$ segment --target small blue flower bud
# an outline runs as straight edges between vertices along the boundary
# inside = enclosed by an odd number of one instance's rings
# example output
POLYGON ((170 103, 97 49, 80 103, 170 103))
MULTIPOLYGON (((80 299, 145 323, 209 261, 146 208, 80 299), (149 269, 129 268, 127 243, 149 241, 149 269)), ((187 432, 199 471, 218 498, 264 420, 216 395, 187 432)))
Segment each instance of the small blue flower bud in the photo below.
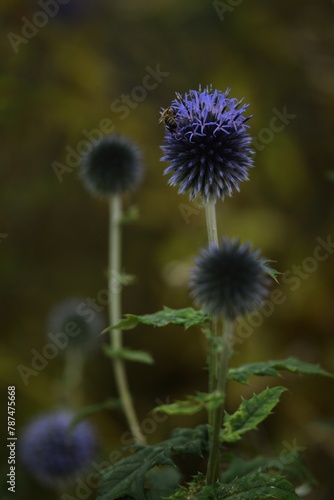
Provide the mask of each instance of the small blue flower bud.
POLYGON ((269 283, 269 277, 270 271, 267 265, 267 261, 259 256, 259 250, 250 251, 250 244, 240 245, 239 241, 230 241, 224 237, 221 246, 213 245, 201 252, 201 256, 195 260, 196 266, 192 273, 190 284, 191 294, 195 300, 203 309, 206 313, 214 317, 222 315, 229 319, 233 320, 254 310, 262 303, 268 292, 267 287, 269 283))
POLYGON ((115 195, 120 195, 135 188, 139 182, 142 176, 142 164, 140 152, 133 142, 126 138, 116 135, 103 137, 100 141, 93 144, 92 150, 85 157, 81 166, 81 176, 86 187, 92 193, 105 198, 115 195))

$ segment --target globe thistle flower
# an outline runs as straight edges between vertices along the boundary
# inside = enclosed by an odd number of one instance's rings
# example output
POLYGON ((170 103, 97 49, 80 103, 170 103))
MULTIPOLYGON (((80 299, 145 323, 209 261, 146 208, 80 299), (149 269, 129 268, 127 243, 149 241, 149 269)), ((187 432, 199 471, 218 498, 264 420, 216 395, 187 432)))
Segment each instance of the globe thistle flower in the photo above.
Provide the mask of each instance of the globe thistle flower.
POLYGON ((240 245, 240 241, 230 241, 224 237, 221 246, 211 245, 209 249, 203 250, 200 257, 195 260, 196 267, 193 271, 190 283, 191 293, 198 304, 203 307, 206 313, 214 317, 222 315, 228 319, 233 320, 254 310, 263 300, 267 294, 267 286, 269 282, 268 275, 272 274, 270 269, 267 265, 267 261, 259 256, 259 250, 250 251, 250 244, 240 245))
POLYGON ((164 174, 172 174, 168 183, 173 186, 179 185, 179 193, 189 192, 189 196, 191 200, 200 194, 205 202, 210 200, 223 199, 225 195, 231 196, 235 188, 239 192, 239 182, 248 180, 248 169, 253 166, 251 143, 251 138, 248 132, 249 127, 246 123, 250 117, 244 115, 248 106, 237 99, 228 97, 229 89, 224 93, 218 90, 212 91, 212 87, 208 87, 203 90, 196 91, 192 90, 183 97, 177 93, 169 108, 163 111, 160 121, 165 122, 165 143, 161 148, 165 154, 160 160, 170 162, 170 166, 164 170, 164 174))
POLYGON ((66 412, 58 412, 42 415, 34 419, 24 430, 19 441, 20 445, 19 450, 21 461, 34 477, 44 484, 54 487, 65 485, 82 473, 88 468, 95 454, 97 447, 97 437, 91 425, 87 422, 81 422, 72 430, 68 429, 74 414, 66 412))
POLYGON ((77 297, 68 297, 54 306, 51 310, 47 319, 47 329, 49 336, 56 335, 60 332, 66 335, 70 329, 72 335, 68 335, 68 342, 67 347, 75 349, 88 349, 93 346, 102 330, 106 327, 106 321, 102 313, 88 307, 84 299, 77 297), (73 336, 72 332, 79 332, 73 336))
POLYGON ((81 166, 81 176, 86 187, 90 191, 94 194, 107 198, 114 195, 120 195, 136 187, 142 176, 142 169, 141 156, 138 149, 133 142, 126 138, 116 135, 111 136, 106 136, 94 144, 92 149, 85 157, 81 166))

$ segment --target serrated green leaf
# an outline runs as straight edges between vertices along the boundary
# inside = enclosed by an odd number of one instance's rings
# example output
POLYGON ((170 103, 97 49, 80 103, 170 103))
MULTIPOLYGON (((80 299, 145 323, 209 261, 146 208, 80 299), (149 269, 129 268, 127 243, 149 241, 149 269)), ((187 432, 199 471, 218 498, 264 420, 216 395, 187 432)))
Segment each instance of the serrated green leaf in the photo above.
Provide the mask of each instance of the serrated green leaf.
POLYGON ((332 374, 323 369, 317 364, 307 363, 292 357, 281 360, 272 360, 261 362, 246 364, 236 368, 230 368, 228 374, 228 378, 235 381, 245 384, 248 384, 250 375, 263 376, 273 376, 280 377, 281 375, 278 371, 287 371, 298 374, 320 375, 334 378, 332 374))
POLYGON ((153 412, 162 412, 171 415, 181 414, 182 415, 192 415, 200 411, 205 410, 213 410, 224 403, 224 395, 212 393, 199 393, 194 396, 192 395, 187 397, 187 399, 182 401, 177 401, 174 403, 164 405, 154 408, 153 412))
POLYGON ((205 486, 196 497, 200 500, 203 500, 211 498, 217 500, 263 500, 267 499, 288 500, 298 500, 299 498, 294 489, 293 485, 281 476, 273 476, 260 472, 256 472, 244 476, 235 478, 232 482, 225 484, 218 483, 213 486, 205 486))
POLYGON ((204 313, 191 307, 177 310, 166 307, 164 309, 153 314, 139 315, 127 314, 118 324, 107 327, 102 333, 104 333, 114 329, 128 330, 133 328, 140 324, 157 327, 162 327, 171 324, 178 325, 186 329, 190 328, 191 326, 202 325, 210 321, 208 316, 204 313))
POLYGON ((141 363, 150 364, 155 363, 151 355, 145 351, 133 350, 127 348, 123 348, 118 350, 113 349, 111 346, 105 346, 104 349, 105 354, 112 359, 116 358, 120 358, 129 361, 139 362, 141 363))
POLYGON ((230 483, 226 484, 219 482, 212 485, 206 485, 203 474, 199 474, 190 481, 187 486, 180 486, 174 494, 165 500, 187 500, 191 499, 202 500, 263 500, 267 499, 288 500, 295 500, 299 499, 298 495, 295 493, 293 485, 289 483, 286 479, 280 476, 273 476, 258 471, 241 477, 235 477, 230 483))
MULTIPOLYGON (((198 498, 197 494, 202 490, 206 483, 205 477, 202 473, 198 473, 197 475, 192 478, 186 486, 181 486, 174 492, 175 493, 164 500, 194 500, 198 498)), ((215 497, 209 495, 207 498, 213 500, 215 497)), ((213 492, 213 486, 212 489, 213 492)))
POLYGON ((279 386, 271 388, 268 388, 247 400, 243 399, 241 404, 236 412, 231 415, 225 412, 224 421, 224 426, 220 433, 220 440, 227 442, 235 442, 241 439, 242 435, 249 431, 257 428, 258 424, 262 422, 271 412, 274 407, 278 404, 281 394, 287 390, 286 388, 279 386))
POLYGON ((198 426, 194 429, 180 428, 175 429, 172 433, 170 439, 164 442, 171 446, 174 453, 181 454, 192 454, 202 456, 203 452, 208 452, 208 443, 209 437, 208 426, 204 424, 198 426))
POLYGON ((135 328, 138 324, 139 323, 138 316, 131 314, 126 314, 125 317, 116 324, 111 326, 109 326, 102 331, 102 334, 109 332, 109 331, 118 329, 121 330, 127 330, 135 328))
POLYGON ((97 496, 97 500, 114 500, 119 498, 128 496, 140 500, 146 500, 147 473, 155 467, 159 467, 164 465, 175 467, 172 457, 175 454, 183 454, 196 453, 201 455, 204 450, 207 451, 208 434, 207 427, 203 425, 193 429, 176 429, 172 434, 171 438, 167 440, 151 446, 140 447, 136 453, 118 462, 111 467, 101 472, 101 482, 97 496))
POLYGON ((79 424, 83 420, 89 416, 100 411, 108 409, 120 409, 121 407, 120 401, 117 399, 109 399, 103 402, 93 405, 88 406, 83 408, 78 411, 72 419, 69 428, 69 432, 71 432, 75 426, 79 424))
POLYGON ((173 466, 174 464, 170 456, 171 454, 167 448, 156 447, 146 447, 131 456, 117 463, 110 468, 102 472, 102 478, 100 487, 97 496, 97 500, 113 500, 127 495, 139 500, 146 500, 145 489, 145 474, 155 466, 168 465, 173 466))
POLYGON ((154 412, 158 411, 164 413, 168 415, 192 415, 197 413, 203 410, 201 404, 192 401, 186 400, 184 401, 177 401, 174 403, 159 406, 153 410, 154 412))

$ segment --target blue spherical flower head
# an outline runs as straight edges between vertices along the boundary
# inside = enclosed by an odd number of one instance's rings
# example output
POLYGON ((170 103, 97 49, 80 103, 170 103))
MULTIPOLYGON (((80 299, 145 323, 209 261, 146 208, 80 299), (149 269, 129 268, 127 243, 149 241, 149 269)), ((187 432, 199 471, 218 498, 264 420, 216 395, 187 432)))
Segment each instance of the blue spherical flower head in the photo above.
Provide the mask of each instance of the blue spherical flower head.
POLYGON ((190 283, 191 293, 195 300, 204 310, 208 314, 216 318, 222 315, 228 319, 233 320, 254 310, 262 303, 268 292, 269 279, 270 269, 267 265, 268 261, 259 256, 259 250, 250 251, 250 244, 240 245, 239 241, 230 241, 224 237, 221 246, 211 245, 209 249, 203 250, 200 257, 195 260, 196 267, 193 271, 190 283))
POLYGON ((192 90, 183 96, 178 94, 169 107, 162 115, 161 121, 165 122, 165 143, 161 148, 165 154, 161 160, 169 162, 170 166, 165 170, 164 174, 172 174, 169 180, 170 185, 179 185, 179 193, 189 192, 189 198, 193 199, 200 194, 204 201, 223 199, 225 195, 231 196, 235 188, 239 192, 239 183, 248 180, 248 169, 253 166, 253 152, 250 146, 251 142, 247 122, 250 116, 245 116, 247 106, 237 99, 228 97, 229 89, 224 93, 210 88, 198 91, 192 90))
POLYGON ((86 422, 79 423, 73 430, 69 430, 69 426, 73 417, 72 413, 62 412, 43 415, 33 420, 24 430, 20 440, 20 457, 23 463, 33 476, 41 482, 52 487, 57 487, 65 484, 75 479, 89 467, 97 449, 97 440, 96 435, 91 425, 86 422))
POLYGON ((140 152, 136 145, 129 139, 115 135, 111 136, 106 136, 99 141, 93 144, 92 149, 85 157, 81 166, 81 176, 85 185, 89 191, 102 197, 109 197, 115 195, 120 195, 133 189, 139 182, 142 176, 142 164, 140 152))

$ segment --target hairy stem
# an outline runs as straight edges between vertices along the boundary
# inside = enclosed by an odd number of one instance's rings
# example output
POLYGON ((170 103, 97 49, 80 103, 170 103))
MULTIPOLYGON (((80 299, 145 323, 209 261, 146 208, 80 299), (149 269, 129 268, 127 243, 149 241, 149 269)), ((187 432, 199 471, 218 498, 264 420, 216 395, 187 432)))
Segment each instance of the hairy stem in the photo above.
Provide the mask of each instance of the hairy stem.
MULTIPOLYGON (((223 323, 223 330, 219 352, 218 375, 216 390, 215 392, 218 397, 223 396, 225 401, 226 395, 226 388, 228 368, 229 361, 233 348, 233 342, 234 322, 229 320, 225 319, 223 323)), ((224 403, 214 410, 213 421, 213 426, 211 435, 210 452, 206 479, 208 484, 213 484, 219 479, 220 463, 220 445, 219 436, 222 424, 224 409, 224 403)))
POLYGON ((209 200, 205 205, 206 219, 208 235, 209 245, 214 244, 218 245, 218 234, 216 218, 216 212, 215 201, 213 200, 209 200))
MULTIPOLYGON (((109 218, 109 288, 110 292, 109 309, 109 317, 111 325, 117 324, 121 318, 121 289, 122 285, 121 274, 121 227, 122 209, 120 196, 115 195, 110 199, 109 206, 110 211, 109 218)), ((113 360, 115 379, 121 402, 127 421, 128 425, 136 443, 137 444, 145 444, 146 440, 141 431, 134 407, 128 384, 125 367, 124 360, 116 356, 113 360)), ((122 331, 118 329, 113 329, 110 333, 110 342, 114 351, 120 351, 122 348, 122 331)))
MULTIPOLYGON (((212 331, 209 332, 208 339, 208 354, 209 376, 209 391, 210 393, 214 391, 217 383, 217 362, 216 345, 218 334, 218 321, 213 319, 212 324, 212 331)), ((205 203, 206 220, 208 236, 209 246, 213 244, 218 245, 218 235, 216 217, 216 212, 215 201, 211 200, 205 203)), ((211 409, 209 412, 209 423, 212 427, 213 423, 213 412, 211 409)))

